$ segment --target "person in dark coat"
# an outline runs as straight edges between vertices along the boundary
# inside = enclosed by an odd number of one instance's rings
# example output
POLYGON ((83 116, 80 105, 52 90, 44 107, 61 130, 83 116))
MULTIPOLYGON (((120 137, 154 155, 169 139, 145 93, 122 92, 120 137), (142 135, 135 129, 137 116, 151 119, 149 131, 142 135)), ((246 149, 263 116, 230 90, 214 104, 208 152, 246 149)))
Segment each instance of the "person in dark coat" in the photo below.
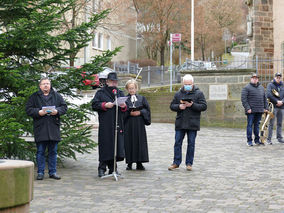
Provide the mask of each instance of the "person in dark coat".
MULTIPOLYGON (((116 108, 114 103, 115 101, 115 92, 118 98, 120 97, 124 97, 124 93, 117 88, 118 84, 118 80, 117 75, 114 71, 108 74, 106 85, 98 91, 96 92, 95 96, 92 101, 92 109, 98 112, 99 120, 98 149, 99 147, 99 159, 98 176, 100 177, 104 176, 106 171, 107 166, 109 170, 109 174, 112 174, 114 170, 114 152, 115 132, 115 128, 116 108)), ((127 109, 125 102, 119 105, 118 112, 118 119, 117 142, 117 146, 116 161, 123 161, 125 156, 124 151, 124 123, 123 121, 124 113, 127 109)))
POLYGON ((192 75, 188 74, 183 77, 183 85, 181 89, 175 94, 173 99, 170 105, 170 110, 177 112, 175 124, 175 138, 174 153, 174 157, 172 165, 168 169, 169 171, 177 169, 180 165, 182 161, 182 144, 185 134, 187 134, 188 145, 187 146, 186 160, 185 162, 187 170, 191 172, 194 158, 195 146, 195 141, 197 133, 200 129, 200 120, 201 112, 207 110, 207 105, 206 100, 202 91, 194 84, 194 80, 192 75))
POLYGON ((252 128, 255 136, 254 141, 256 145, 261 145, 259 134, 259 127, 261 118, 263 113, 267 111, 268 106, 267 99, 265 93, 264 87, 259 83, 259 78, 257 74, 253 73, 251 77, 250 83, 245 86, 242 90, 241 95, 241 101, 243 106, 245 110, 245 114, 247 115, 247 145, 249 146, 253 146, 252 140, 252 128))
POLYGON ((126 102, 128 110, 125 117, 125 153, 127 166, 126 170, 132 170, 132 163, 136 163, 136 170, 146 170, 142 163, 149 162, 148 152, 147 137, 146 132, 145 125, 151 125, 151 118, 150 107, 145 97, 137 94, 136 93, 138 89, 138 83, 134 80, 128 80, 125 87, 128 92, 128 98, 126 102))
POLYGON ((277 119, 276 132, 276 137, 279 143, 284 143, 284 141, 282 135, 282 124, 284 108, 284 88, 282 80, 282 74, 280 73, 276 73, 274 78, 273 81, 268 84, 267 87, 266 93, 267 97, 274 106, 274 112, 273 110, 274 118, 271 119, 269 124, 267 142, 268 144, 272 144, 272 136, 275 119, 277 119))
POLYGON ((65 114, 67 111, 67 106, 63 98, 60 94, 53 90, 50 80, 47 78, 41 78, 39 86, 40 88, 38 92, 33 93, 30 97, 26 105, 26 113, 33 118, 34 136, 37 147, 37 151, 36 158, 37 162, 38 170, 37 180, 43 180, 44 176, 45 164, 45 151, 48 146, 48 161, 49 177, 58 180, 62 178, 56 174, 57 154, 57 147, 58 143, 61 139, 60 132, 60 116, 65 114))

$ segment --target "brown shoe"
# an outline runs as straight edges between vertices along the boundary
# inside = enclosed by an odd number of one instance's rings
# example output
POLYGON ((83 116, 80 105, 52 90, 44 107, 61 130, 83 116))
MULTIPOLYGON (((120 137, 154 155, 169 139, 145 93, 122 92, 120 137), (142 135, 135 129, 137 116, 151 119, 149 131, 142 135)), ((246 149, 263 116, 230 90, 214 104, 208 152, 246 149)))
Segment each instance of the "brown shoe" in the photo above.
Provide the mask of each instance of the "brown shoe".
POLYGON ((192 167, 189 163, 186 167, 187 172, 188 171, 191 171, 192 169, 192 167))
POLYGON ((180 167, 179 166, 175 164, 172 164, 169 168, 168 166, 168 170, 170 170, 171 171, 176 169, 180 167))

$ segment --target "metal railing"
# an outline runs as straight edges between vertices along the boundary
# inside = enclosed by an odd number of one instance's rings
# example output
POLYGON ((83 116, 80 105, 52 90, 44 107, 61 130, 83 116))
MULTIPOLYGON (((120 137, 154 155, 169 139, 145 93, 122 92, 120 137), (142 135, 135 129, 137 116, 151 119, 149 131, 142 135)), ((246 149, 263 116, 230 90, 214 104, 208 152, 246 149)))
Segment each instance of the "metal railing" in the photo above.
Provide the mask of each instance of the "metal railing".
MULTIPOLYGON (((178 83, 181 81, 180 72, 181 71, 191 70, 203 72, 204 71, 214 72, 216 70, 233 70, 250 69, 258 74, 261 78, 261 82, 265 84, 271 81, 274 77, 274 73, 278 72, 283 73, 284 67, 284 59, 266 58, 262 58, 257 56, 253 59, 249 58, 247 55, 232 53, 234 55, 229 57, 223 58, 216 58, 212 60, 209 59, 205 61, 200 60, 196 60, 193 62, 187 59, 181 66, 173 66, 173 70, 172 75, 173 79, 173 83, 178 83)), ((146 87, 170 84, 170 74, 169 67, 163 66, 155 66, 139 67, 138 64, 135 64, 128 62, 128 64, 115 64, 114 69, 119 72, 131 73, 133 74, 142 76, 142 87, 146 87)))

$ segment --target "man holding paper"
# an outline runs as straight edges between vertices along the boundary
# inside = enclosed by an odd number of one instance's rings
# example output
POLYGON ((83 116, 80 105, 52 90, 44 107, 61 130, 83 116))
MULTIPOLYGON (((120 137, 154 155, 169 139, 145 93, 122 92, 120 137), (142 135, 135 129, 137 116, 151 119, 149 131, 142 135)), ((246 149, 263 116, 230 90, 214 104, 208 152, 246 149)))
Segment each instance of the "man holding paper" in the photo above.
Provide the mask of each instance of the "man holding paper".
POLYGON ((36 158, 37 162, 38 170, 37 180, 43 180, 44 176, 45 164, 45 151, 48 146, 48 161, 49 177, 58 180, 62 178, 56 174, 57 154, 57 143, 61 140, 60 133, 60 116, 66 113, 67 109, 67 106, 64 100, 60 94, 53 90, 50 80, 47 78, 41 78, 39 85, 40 89, 36 92, 31 95, 26 105, 26 110, 27 114, 33 118, 34 124, 34 136, 37 147, 37 151, 36 158))
POLYGON ((128 97, 125 97, 123 92, 117 88, 118 84, 118 80, 117 75, 114 71, 108 74, 106 85, 97 92, 92 102, 92 106, 93 110, 97 111, 99 116, 99 132, 98 137, 99 159, 98 176, 100 177, 104 176, 106 171, 107 166, 109 170, 109 174, 112 174, 114 170, 114 150, 116 115, 115 99, 117 95, 118 105, 118 118, 117 125, 118 123, 117 132, 117 146, 116 161, 124 161, 124 134, 123 115, 127 108, 125 101, 128 97))

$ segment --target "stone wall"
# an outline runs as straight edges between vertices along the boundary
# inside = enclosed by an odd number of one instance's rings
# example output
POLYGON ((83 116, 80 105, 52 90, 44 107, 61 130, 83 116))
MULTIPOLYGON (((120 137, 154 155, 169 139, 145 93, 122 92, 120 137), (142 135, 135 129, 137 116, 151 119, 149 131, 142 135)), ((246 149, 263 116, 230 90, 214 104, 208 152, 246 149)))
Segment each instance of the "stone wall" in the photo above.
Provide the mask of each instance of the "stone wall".
MULTIPOLYGON (((207 111, 202 113, 202 125, 209 126, 239 127, 246 127, 246 118, 243 107, 240 100, 241 96, 241 91, 244 86, 249 83, 251 74, 255 70, 220 70, 218 71, 189 71, 181 73, 183 75, 188 73, 193 75, 195 85, 199 87, 204 94, 208 104, 208 108, 207 111), (221 91, 217 90, 221 88, 221 91), (215 100, 219 98, 221 100, 215 100)), ((152 115, 152 122, 168 122, 173 123, 175 120, 176 113, 171 111, 169 107, 175 93, 181 87, 180 83, 179 85, 173 85, 173 92, 169 93, 169 86, 153 88, 141 91, 140 94, 145 96, 150 104, 152 115)))
POLYGON ((250 1, 246 1, 249 9, 249 13, 247 18, 248 24, 248 29, 251 28, 248 32, 250 55, 251 60, 258 59, 258 73, 262 75, 273 74, 274 72, 274 65, 273 61, 270 61, 274 55, 274 40, 273 33, 274 35, 273 18, 273 0, 252 0, 250 1))
POLYGON ((254 0, 252 4, 252 2, 248 5, 249 7, 249 12, 248 19, 252 19, 252 36, 250 39, 250 55, 254 57, 257 55, 257 56, 266 58, 274 56, 273 55, 274 50, 273 33, 273 1, 271 0, 254 0))

